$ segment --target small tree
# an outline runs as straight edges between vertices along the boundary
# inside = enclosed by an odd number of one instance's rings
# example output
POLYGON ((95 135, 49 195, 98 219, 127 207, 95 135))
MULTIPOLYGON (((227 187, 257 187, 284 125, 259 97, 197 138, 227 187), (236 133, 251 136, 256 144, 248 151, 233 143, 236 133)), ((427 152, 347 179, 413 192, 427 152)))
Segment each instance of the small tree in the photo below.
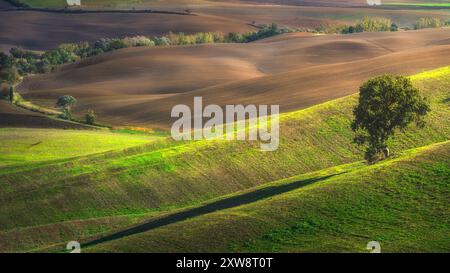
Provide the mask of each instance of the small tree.
POLYGON ((94 125, 96 121, 97 117, 97 116, 93 110, 89 110, 87 114, 85 116, 85 120, 87 124, 94 125))
POLYGON ((71 120, 72 120, 72 114, 70 110, 68 109, 63 109, 61 114, 58 117, 62 119, 71 120))
POLYGON ((394 23, 392 23, 390 28, 391 29, 389 30, 393 32, 398 31, 398 25, 394 23))
POLYGON ((425 98, 421 97, 418 89, 414 87, 409 79, 401 76, 382 75, 366 82, 360 88, 359 104, 354 108, 353 113, 355 118, 352 124, 352 129, 356 134, 354 141, 360 145, 366 145, 365 159, 370 163, 372 163, 379 159, 379 155, 383 153, 385 158, 389 157, 389 150, 387 146, 387 141, 394 133, 396 129, 405 129, 410 123, 415 122, 419 127, 424 125, 423 117, 431 110, 425 98))
POLYGON ((63 112, 60 116, 61 118, 70 120, 72 117, 71 109, 77 102, 77 100, 72 96, 68 95, 64 95, 64 96, 59 97, 57 101, 56 106, 62 109, 64 111, 63 112))

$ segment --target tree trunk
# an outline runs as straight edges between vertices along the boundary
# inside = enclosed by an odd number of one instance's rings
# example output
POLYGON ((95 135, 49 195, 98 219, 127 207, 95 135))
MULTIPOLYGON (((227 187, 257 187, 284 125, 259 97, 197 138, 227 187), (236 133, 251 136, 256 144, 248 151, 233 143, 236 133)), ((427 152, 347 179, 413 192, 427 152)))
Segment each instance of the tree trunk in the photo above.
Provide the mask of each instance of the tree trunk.
POLYGON ((15 102, 14 101, 14 88, 11 84, 9 92, 9 98, 11 103, 15 102))

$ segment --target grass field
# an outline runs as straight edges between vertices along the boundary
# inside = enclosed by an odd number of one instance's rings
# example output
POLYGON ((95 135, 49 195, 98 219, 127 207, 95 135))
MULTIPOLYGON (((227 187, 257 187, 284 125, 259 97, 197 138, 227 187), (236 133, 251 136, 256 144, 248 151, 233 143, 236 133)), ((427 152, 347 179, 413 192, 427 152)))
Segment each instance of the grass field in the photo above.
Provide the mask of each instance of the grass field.
POLYGON ((128 134, 110 133, 105 130, 77 130, 45 129, 19 129, 2 128, 0 131, 0 137, 2 140, 0 143, 0 167, 10 166, 27 165, 39 162, 65 159, 116 150, 120 150, 152 142, 159 138, 144 134, 136 134, 132 135, 128 134))
MULTIPOLYGON (((26 169, 7 167, 1 168, 0 179, 3 190, 0 197, 4 201, 0 209, 0 241, 11 242, 4 248, 23 251, 47 246, 78 235, 83 237, 122 228, 132 222, 146 217, 159 215, 198 204, 213 198, 247 189, 273 181, 358 161, 362 158, 362 151, 352 143, 352 134, 349 128, 352 108, 358 98, 354 95, 281 116, 281 138, 279 150, 270 154, 260 153, 258 143, 213 141, 185 142, 159 141, 142 146, 91 156, 84 156, 65 162, 31 165, 26 169), (47 234, 39 241, 29 239, 42 233, 47 234), (10 237, 29 238, 15 244, 10 237), (70 225, 75 225, 76 229, 64 233, 70 225), (103 226, 102 230, 95 230, 94 226, 103 226), (61 234, 68 235, 62 238, 61 234)), ((447 141, 450 134, 448 91, 450 87, 450 69, 447 67, 412 77, 415 83, 432 102, 432 111, 427 120, 427 127, 420 129, 412 127, 392 140, 390 146, 395 156, 406 149, 428 145, 438 142, 447 141)), ((18 147, 17 152, 21 153, 23 148, 18 147)))
POLYGON ((100 244, 83 250, 89 252, 289 252, 368 252, 366 246, 369 241, 379 241, 383 252, 448 252, 450 248, 448 233, 450 226, 448 205, 450 161, 448 157, 450 141, 403 152, 395 158, 372 166, 357 163, 335 167, 314 173, 301 175, 284 180, 268 184, 248 192, 226 197, 225 199, 241 199, 242 203, 251 193, 265 192, 247 204, 237 204, 231 208, 214 212, 113 241, 100 244))

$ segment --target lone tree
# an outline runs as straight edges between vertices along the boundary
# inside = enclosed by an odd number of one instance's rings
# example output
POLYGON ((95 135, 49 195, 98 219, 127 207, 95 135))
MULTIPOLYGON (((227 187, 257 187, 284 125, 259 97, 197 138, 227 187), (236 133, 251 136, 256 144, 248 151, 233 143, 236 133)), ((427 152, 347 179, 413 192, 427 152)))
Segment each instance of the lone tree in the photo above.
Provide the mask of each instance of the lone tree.
POLYGON ((411 82, 408 78, 400 76, 383 75, 372 79, 363 84, 360 88, 359 104, 354 108, 353 113, 355 118, 352 124, 352 129, 356 134, 354 139, 355 143, 366 146, 365 158, 369 163, 373 163, 379 159, 382 153, 385 159, 390 156, 389 150, 387 144, 387 140, 394 134, 396 129, 404 130, 410 123, 414 122, 419 126, 424 127, 424 117, 430 110, 429 105, 424 97, 420 96, 419 90, 413 86, 411 82))
POLYGON ((73 96, 67 95, 65 95, 58 98, 56 105, 62 109, 63 111, 62 115, 59 117, 70 120, 72 116, 71 110, 73 106, 77 103, 77 101, 73 96))

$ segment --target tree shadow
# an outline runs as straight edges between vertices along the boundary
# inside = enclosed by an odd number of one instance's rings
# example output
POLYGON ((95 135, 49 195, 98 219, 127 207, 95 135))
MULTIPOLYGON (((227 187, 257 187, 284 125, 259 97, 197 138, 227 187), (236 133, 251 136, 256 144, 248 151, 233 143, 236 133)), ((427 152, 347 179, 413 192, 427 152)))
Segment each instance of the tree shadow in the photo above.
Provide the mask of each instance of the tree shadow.
POLYGON ((325 180, 337 175, 344 174, 342 173, 302 180, 288 184, 272 186, 236 196, 217 201, 198 207, 158 218, 142 224, 123 230, 89 242, 82 244, 82 247, 87 247, 114 240, 128 236, 144 232, 191 218, 203 215, 222 210, 240 206, 294 190, 319 181, 325 180))

